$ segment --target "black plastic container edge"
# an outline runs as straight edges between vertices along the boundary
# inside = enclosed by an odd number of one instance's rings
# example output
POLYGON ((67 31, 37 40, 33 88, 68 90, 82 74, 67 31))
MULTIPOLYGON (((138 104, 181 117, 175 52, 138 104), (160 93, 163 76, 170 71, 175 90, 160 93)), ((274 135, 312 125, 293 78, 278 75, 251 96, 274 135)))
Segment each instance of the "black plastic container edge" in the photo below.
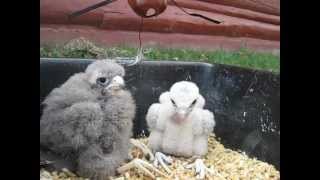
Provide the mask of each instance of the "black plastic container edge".
MULTIPOLYGON (((280 171, 280 75, 266 71, 254 70, 227 65, 192 62, 150 61, 145 61, 140 64, 134 66, 126 67, 126 76, 125 78, 128 88, 136 99, 137 107, 137 113, 134 123, 134 136, 137 137, 142 134, 148 134, 145 118, 146 111, 151 104, 158 101, 158 98, 161 93, 169 89, 172 84, 178 81, 187 80, 195 82, 199 87, 201 94, 206 98, 206 104, 205 108, 215 112, 216 127, 214 131, 217 136, 226 147, 236 150, 237 149, 244 151, 251 157, 256 157, 260 160, 273 164, 280 171)), ((83 71, 87 65, 96 60, 90 59, 70 59, 40 58, 40 103, 53 88, 57 87, 66 81, 72 74, 83 71)), ((122 61, 121 64, 125 64, 129 61, 122 61)), ((40 117, 42 110, 40 106, 40 117)))

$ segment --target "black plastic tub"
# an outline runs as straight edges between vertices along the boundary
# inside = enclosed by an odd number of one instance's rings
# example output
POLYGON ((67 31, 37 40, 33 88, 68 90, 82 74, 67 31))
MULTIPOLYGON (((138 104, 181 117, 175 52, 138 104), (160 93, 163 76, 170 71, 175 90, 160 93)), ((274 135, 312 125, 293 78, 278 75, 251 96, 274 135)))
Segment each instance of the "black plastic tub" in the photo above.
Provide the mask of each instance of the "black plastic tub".
MULTIPOLYGON (((250 157, 256 157, 260 160, 273 164, 280 171, 280 75, 262 71, 253 70, 230 66, 214 64, 164 61, 159 62, 155 61, 147 61, 135 66, 126 67, 126 79, 127 87, 135 97, 137 105, 137 113, 134 123, 134 136, 138 136, 143 133, 148 135, 145 117, 147 110, 152 103, 157 102, 160 94, 169 89, 172 84, 178 81, 185 80, 193 81, 199 86, 201 93, 206 98, 206 108, 214 112, 216 123, 215 134, 220 138, 222 143, 227 147, 235 150, 239 149, 246 152, 250 157)), ((48 93, 54 88, 65 82, 72 74, 83 71, 94 60, 84 59, 40 59, 40 102, 42 102, 48 93)), ((40 105, 40 117, 42 110, 40 105)))

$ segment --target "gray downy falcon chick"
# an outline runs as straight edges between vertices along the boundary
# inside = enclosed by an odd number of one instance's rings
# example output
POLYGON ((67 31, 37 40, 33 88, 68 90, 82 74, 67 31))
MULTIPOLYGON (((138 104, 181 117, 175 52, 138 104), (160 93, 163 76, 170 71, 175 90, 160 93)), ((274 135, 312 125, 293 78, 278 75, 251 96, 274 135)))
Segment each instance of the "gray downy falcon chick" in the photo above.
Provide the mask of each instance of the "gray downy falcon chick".
POLYGON ((135 103, 129 91, 124 89, 125 84, 123 78, 125 71, 123 67, 118 64, 105 60, 102 60, 91 63, 84 72, 73 75, 63 84, 59 87, 54 89, 46 98, 43 103, 45 107, 40 122, 40 145, 44 146, 54 152, 59 154, 64 157, 71 157, 76 161, 78 175, 94 179, 106 179, 107 177, 116 173, 116 168, 120 166, 128 157, 129 146, 132 133, 132 122, 135 116, 135 103))

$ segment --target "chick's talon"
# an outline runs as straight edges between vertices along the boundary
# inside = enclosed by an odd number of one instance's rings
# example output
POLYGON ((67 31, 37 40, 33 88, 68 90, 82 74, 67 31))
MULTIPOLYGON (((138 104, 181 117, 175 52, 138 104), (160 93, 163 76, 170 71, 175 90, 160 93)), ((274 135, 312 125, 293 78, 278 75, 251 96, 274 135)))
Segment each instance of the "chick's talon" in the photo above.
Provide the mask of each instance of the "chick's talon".
POLYGON ((195 170, 197 175, 196 178, 199 179, 204 179, 206 171, 206 167, 201 159, 197 159, 195 162, 195 170))
POLYGON ((210 169, 206 167, 202 159, 196 159, 194 163, 190 164, 188 164, 188 165, 184 167, 188 169, 194 168, 195 170, 196 175, 196 179, 204 179, 207 173, 212 174, 214 173, 210 170, 210 169))
POLYGON ((158 167, 159 165, 159 164, 164 168, 167 173, 171 174, 172 172, 167 165, 167 164, 170 165, 172 164, 173 160, 168 156, 167 156, 164 154, 160 152, 156 152, 155 155, 154 166, 158 167))

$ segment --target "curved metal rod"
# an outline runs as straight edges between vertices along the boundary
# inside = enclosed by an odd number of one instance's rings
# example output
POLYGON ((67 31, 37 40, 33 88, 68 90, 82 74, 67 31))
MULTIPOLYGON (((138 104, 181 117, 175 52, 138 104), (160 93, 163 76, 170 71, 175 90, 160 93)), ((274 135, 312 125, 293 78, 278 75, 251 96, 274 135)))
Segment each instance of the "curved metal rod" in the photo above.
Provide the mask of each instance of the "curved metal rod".
POLYGON ((106 0, 101 2, 100 2, 96 4, 90 6, 78 11, 72 13, 67 17, 70 19, 74 18, 81 15, 93 10, 103 6, 111 3, 117 0, 106 0))
POLYGON ((143 26, 143 17, 141 17, 140 27, 139 32, 139 47, 137 52, 137 56, 136 56, 134 61, 131 63, 126 65, 129 66, 133 66, 141 62, 142 62, 143 58, 144 58, 142 45, 141 34, 143 26))
POLYGON ((124 66, 133 66, 139 64, 141 61, 142 63, 143 57, 143 53, 142 49, 138 49, 138 53, 136 57, 135 58, 135 59, 127 57, 128 58, 124 57, 118 57, 114 59, 115 62, 124 66))
POLYGON ((143 51, 141 47, 138 49, 138 51, 137 55, 134 61, 132 61, 134 62, 126 66, 131 66, 135 65, 139 63, 143 60, 143 51))

